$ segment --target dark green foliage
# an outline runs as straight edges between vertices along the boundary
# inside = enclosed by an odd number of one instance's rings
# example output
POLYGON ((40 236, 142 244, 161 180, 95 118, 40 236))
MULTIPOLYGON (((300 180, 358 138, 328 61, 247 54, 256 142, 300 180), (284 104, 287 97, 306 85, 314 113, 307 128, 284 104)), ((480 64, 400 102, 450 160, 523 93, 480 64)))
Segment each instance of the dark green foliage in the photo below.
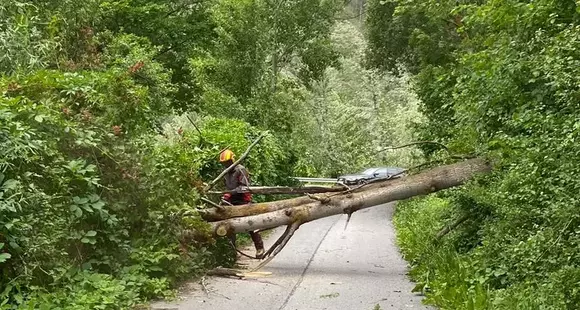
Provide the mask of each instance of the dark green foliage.
MULTIPOLYGON (((275 94, 276 101, 270 102, 269 93, 257 91, 269 76, 263 65, 264 58, 248 60, 247 55, 261 50, 261 43, 240 40, 246 35, 261 34, 239 26, 254 20, 252 4, 223 1, 65 1, 3 1, 0 10, 0 309, 128 309, 143 301, 171 294, 171 289, 182 280, 202 274, 208 267, 231 265, 235 256, 226 240, 213 240, 206 224, 198 215, 200 189, 224 168, 216 161, 219 151, 229 145, 239 156, 253 140, 269 128, 275 129, 262 140, 245 162, 255 184, 269 185, 289 183, 300 154, 285 137, 292 132, 293 113, 291 104, 299 100, 300 81, 289 82, 275 94), (174 128, 180 110, 199 110, 200 106, 207 107, 194 118, 201 130, 174 128), (215 70, 203 71, 213 79, 200 75, 196 62, 211 62, 218 59, 215 70), (207 87, 224 91, 237 106, 228 105, 226 101, 208 94, 207 87), (227 10, 231 5, 244 7, 242 16, 233 20, 219 16, 235 13, 227 10), (235 33, 235 42, 215 43, 228 37, 223 31, 235 33), (272 109, 262 112, 256 105, 272 104, 272 109), (263 113, 249 118, 252 109, 263 113), (248 80, 238 79, 253 71, 248 80), (227 81, 221 78, 233 74, 227 81)), ((323 4, 315 18, 326 19, 324 23, 312 22, 308 13, 320 4, 316 1, 305 1, 294 14, 286 32, 304 29, 309 37, 320 39, 290 48, 293 54, 308 50, 307 79, 316 79, 330 62, 317 54, 331 55, 324 37, 328 32, 334 7, 331 2, 323 4)), ((260 42, 270 44, 271 37, 261 37, 260 42)))
MULTIPOLYGON (((216 163, 217 152, 225 145, 241 153, 259 132, 241 121, 210 119, 203 122, 203 145, 196 132, 184 131, 176 143, 169 143, 152 134, 150 119, 161 116, 167 100, 155 101, 162 86, 142 89, 135 83, 139 78, 113 67, 107 71, 66 73, 51 71, 38 71, 33 74, 1 80, 0 84, 6 91, 0 101, 0 132, 2 145, 0 167, 0 226, 2 249, 2 299, 14 304, 43 306, 53 309, 61 306, 68 309, 101 307, 105 309, 125 308, 142 299, 165 294, 170 285, 215 264, 225 264, 231 256, 218 256, 228 248, 221 243, 214 245, 208 235, 207 241, 198 241, 181 236, 184 230, 195 230, 203 234, 206 226, 196 213, 197 188, 201 187, 201 180, 210 178, 223 168, 216 163), (101 295, 109 290, 119 295, 101 295)), ((285 170, 278 167, 288 161, 273 136, 268 136, 248 160, 248 166, 256 182, 283 183, 285 170)))
POLYGON ((212 20, 217 26, 217 37, 209 48, 200 48, 200 53, 191 59, 190 63, 203 97, 203 109, 207 112, 245 120, 249 123, 259 127, 270 128, 278 134, 288 134, 297 115, 296 110, 290 108, 293 102, 301 99, 298 94, 302 86, 322 77, 324 70, 329 66, 335 64, 337 56, 333 50, 329 38, 335 15, 340 8, 339 2, 331 0, 327 1, 311 0, 275 1, 270 0, 240 1, 225 0, 216 2, 212 8, 212 20))
MULTIPOLYGON (((423 103, 423 110, 429 120, 419 129, 424 138, 446 142, 454 151, 486 155, 496 163, 496 172, 483 183, 471 185, 453 195, 455 213, 486 214, 480 222, 462 225, 454 234, 463 238, 446 238, 440 247, 429 248, 428 252, 450 255, 457 267, 449 267, 449 263, 428 256, 419 262, 415 274, 431 288, 431 300, 447 309, 485 309, 577 309, 580 304, 579 278, 580 262, 579 207, 580 139, 579 107, 580 63, 579 13, 575 1, 488 1, 481 4, 453 5, 442 12, 448 16, 461 12, 461 26, 456 29, 457 41, 446 55, 450 60, 443 63, 425 62, 411 69, 419 73, 414 84, 423 103), (456 287, 467 286, 464 294, 445 293, 451 282, 456 287), (463 274, 463 266, 468 266, 461 280, 445 272, 445 268, 454 268, 463 274)), ((422 45, 409 39, 395 51, 384 50, 391 58, 407 63, 406 51, 419 49, 422 45)), ((378 23, 386 31, 393 31, 401 36, 420 28, 413 24, 392 23, 378 23), (396 27, 405 27, 404 32, 396 27)), ((415 17, 415 11, 403 1, 388 2, 397 7, 392 15, 402 19, 415 17)), ((424 12, 430 17, 442 16, 439 9, 432 8, 424 12)), ((413 220, 401 214, 400 226, 404 229, 413 220)), ((407 248, 408 252, 427 253, 421 247, 412 245, 407 248)), ((378 48, 387 43, 381 39, 370 38, 378 48)), ((447 210, 434 211, 433 217, 443 216, 447 210)), ((439 228, 430 226, 423 228, 427 233, 439 228)), ((435 34, 444 28, 433 26, 435 34)))
POLYGON ((180 231, 186 227, 201 227, 195 216, 190 219, 177 217, 178 212, 191 209, 187 204, 196 198, 191 186, 181 196, 166 190, 185 184, 185 174, 176 168, 176 161, 164 163, 174 170, 174 176, 168 184, 156 184, 161 171, 154 150, 156 145, 146 142, 153 137, 144 134, 150 126, 153 108, 160 113, 164 100, 156 101, 152 90, 142 89, 128 73, 113 68, 104 72, 79 72, 71 74, 42 70, 19 78, 6 78, 0 82, 5 92, 0 101, 2 146, 1 173, 0 228, 5 251, 12 256, 2 264, 2 299, 15 304, 41 305, 53 309, 62 301, 62 306, 88 308, 93 306, 126 307, 145 297, 158 295, 185 274, 198 270, 207 265, 209 252, 201 244, 177 242, 180 231), (119 295, 106 302, 98 291, 100 286, 108 286, 119 295), (42 297, 45 292, 55 291, 56 296, 42 297), (85 281, 94 288, 82 286, 85 281), (190 260, 188 253, 196 258, 190 260), (62 292, 62 300, 57 297, 62 292))
POLYGON ((198 109, 199 101, 200 100, 197 87, 194 82, 195 78, 188 65, 189 58, 199 49, 209 45, 216 36, 214 29, 216 25, 211 21, 209 11, 212 1, 198 1, 184 0, 180 1, 120 0, 115 1, 104 1, 101 5, 102 21, 96 26, 100 28, 129 33, 149 39, 153 45, 158 47, 154 58, 171 71, 171 79, 176 88, 172 96, 172 103, 175 108, 182 110, 198 109))
POLYGON ((453 60, 453 52, 461 41, 461 35, 457 30, 461 26, 461 10, 453 11, 458 2, 470 3, 478 0, 458 1, 440 1, 436 0, 420 1, 395 1, 371 0, 369 4, 366 24, 368 31, 369 46, 367 55, 369 65, 388 71, 399 72, 402 65, 412 73, 419 73, 424 67, 432 65, 436 66, 443 65, 453 60))

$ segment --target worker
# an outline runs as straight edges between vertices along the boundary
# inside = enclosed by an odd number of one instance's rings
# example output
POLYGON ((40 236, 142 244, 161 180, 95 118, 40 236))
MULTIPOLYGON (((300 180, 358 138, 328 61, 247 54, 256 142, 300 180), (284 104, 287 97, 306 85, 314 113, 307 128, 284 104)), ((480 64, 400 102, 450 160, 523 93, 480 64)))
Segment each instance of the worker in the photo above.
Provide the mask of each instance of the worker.
MULTIPOLYGON (((249 174, 244 166, 238 164, 224 176, 226 189, 231 192, 223 195, 222 199, 232 205, 241 205, 251 203, 252 197, 251 193, 244 188, 250 186, 249 174)), ((264 245, 260 234, 254 231, 250 231, 249 234, 254 244, 256 251, 256 258, 261 258, 264 253, 264 245)), ((234 164, 234 154, 231 150, 227 149, 220 153, 219 161, 227 168, 234 164)), ((229 237, 234 247, 235 247, 236 236, 235 234, 229 237)))

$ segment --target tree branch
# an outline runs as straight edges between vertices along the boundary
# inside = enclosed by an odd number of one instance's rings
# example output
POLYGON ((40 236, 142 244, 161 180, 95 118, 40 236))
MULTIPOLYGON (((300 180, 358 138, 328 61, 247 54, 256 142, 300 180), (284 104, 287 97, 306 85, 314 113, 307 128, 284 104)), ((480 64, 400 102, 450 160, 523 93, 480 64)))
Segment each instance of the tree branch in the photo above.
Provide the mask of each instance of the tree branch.
MULTIPOLYGON (((275 245, 267 251, 270 253, 271 251, 271 255, 261 263, 258 266, 251 270, 251 272, 255 272, 263 267, 276 257, 276 255, 279 254, 282 249, 286 246, 288 242, 294 234, 296 230, 300 227, 301 223, 297 221, 288 226, 287 229, 278 241, 276 241, 275 245), (276 246, 276 248, 272 251, 273 247, 276 246)), ((266 257, 266 255, 263 256, 266 257)))
POLYGON ((218 209, 218 210, 222 212, 225 211, 225 208, 222 206, 206 198, 202 197, 199 199, 213 206, 218 209))
MULTIPOLYGON (((248 193, 265 195, 272 194, 307 194, 305 193, 311 194, 331 192, 341 192, 348 189, 348 188, 341 186, 335 186, 331 187, 325 186, 315 186, 293 187, 274 186, 272 187, 253 187, 246 187, 241 191, 244 193, 248 192, 248 193)), ((231 191, 211 191, 207 194, 222 195, 228 193, 234 193, 231 191)))
POLYGON ((241 255, 242 255, 251 259, 258 259, 258 257, 255 257, 247 254, 239 250, 231 240, 229 240, 229 242, 231 246, 235 251, 241 255))
POLYGON ((378 151, 379 152, 385 151, 388 150, 394 150, 408 147, 416 145, 425 144, 431 144, 440 146, 448 152, 449 152, 449 150, 447 146, 441 143, 434 141, 416 141, 418 142, 413 142, 406 144, 398 146, 392 147, 387 147, 383 149, 378 151))
POLYGON ((445 226, 445 227, 438 232, 436 236, 436 240, 440 240, 442 238, 457 227, 464 222, 469 219, 470 216, 467 214, 465 214, 456 220, 450 225, 445 226))
POLYGON ((287 225, 286 229, 284 232, 275 242, 263 255, 263 258, 265 258, 269 257, 276 248, 281 244, 288 234, 291 228, 291 225, 287 225))
POLYGON ((258 272, 250 271, 252 272, 247 272, 240 270, 226 268, 218 267, 207 272, 207 275, 214 276, 236 277, 240 279, 247 278, 247 277, 252 278, 261 277, 271 275, 271 272, 258 272))
POLYGON ((200 139, 199 144, 199 146, 201 146, 204 140, 205 140, 201 131, 191 118, 190 116, 186 114, 186 116, 189 121, 193 126, 199 134, 200 139))

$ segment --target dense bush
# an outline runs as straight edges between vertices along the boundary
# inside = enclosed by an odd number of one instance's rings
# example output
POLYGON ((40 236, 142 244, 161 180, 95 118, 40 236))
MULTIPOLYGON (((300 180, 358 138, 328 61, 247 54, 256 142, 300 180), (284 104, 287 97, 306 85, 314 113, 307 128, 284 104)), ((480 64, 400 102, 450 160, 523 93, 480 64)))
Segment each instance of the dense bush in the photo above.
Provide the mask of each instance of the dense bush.
MULTIPOLYGON (((201 136, 194 130, 175 128, 164 137, 159 134, 161 125, 174 117, 174 107, 183 108, 187 73, 167 65, 168 59, 160 56, 161 44, 172 45, 181 38, 166 37, 150 29, 126 29, 133 33, 122 33, 107 16, 140 16, 145 11, 131 10, 125 5, 91 1, 80 4, 67 1, 36 4, 29 2, 11 2, 0 7, 0 38, 2 42, 0 62, 0 302, 2 309, 20 308, 61 309, 126 309, 146 299, 166 295, 175 284, 212 266, 231 263, 231 249, 225 244, 210 237, 206 224, 197 216, 199 189, 223 168, 215 161, 219 151, 228 145, 239 154, 263 131, 243 121, 207 116, 200 119, 201 136), (196 230, 200 236, 194 240, 184 231, 196 230)), ((283 184, 292 172, 295 159, 281 148, 279 137, 267 135, 246 162, 256 183, 283 184)), ((161 16, 176 8, 170 2, 150 7, 151 13, 161 16)), ((204 10, 188 10, 189 15, 178 14, 177 23, 187 23, 204 10)), ((166 28, 179 26, 166 22, 172 18, 152 20, 166 28)), ((188 48, 180 48, 177 58, 187 56, 188 48)), ((143 10, 152 3, 138 3, 143 10)))
MULTIPOLYGON (((259 132, 242 121, 210 119, 203 122, 203 140, 193 131, 181 131, 175 141, 160 138, 151 132, 154 121, 168 104, 162 95, 163 80, 156 86, 150 78, 148 88, 139 85, 139 80, 155 69, 155 62, 144 61, 141 76, 137 77, 130 72, 133 67, 86 72, 64 73, 56 71, 40 71, 15 78, 4 78, 0 83, 6 89, 0 101, 2 147, 0 182, 0 225, 2 249, 2 298, 10 303, 32 306, 39 305, 52 309, 125 308, 144 298, 162 295, 173 283, 219 262, 210 250, 215 248, 210 238, 204 243, 181 236, 182 231, 192 229, 203 232, 205 225, 196 214, 197 188, 221 169, 216 160, 219 150, 227 144, 241 153, 259 132)), ((278 166, 288 162, 275 139, 268 135, 248 161, 250 170, 258 182, 283 183, 285 170, 278 166)))
MULTIPOLYGON (((483 308, 504 309, 576 309, 580 305, 579 278, 580 262, 580 218, 578 214, 580 180, 577 176, 580 171, 579 76, 580 54, 578 23, 580 17, 575 1, 466 1, 462 4, 452 1, 426 1, 415 11, 413 2, 391 1, 386 5, 374 1, 371 27, 375 27, 370 62, 382 68, 392 66, 387 63, 376 63, 380 58, 371 56, 385 54, 408 63, 416 71, 415 87, 422 102, 422 109, 429 120, 418 129, 423 138, 447 143, 454 152, 485 155, 494 162, 496 171, 480 183, 470 185, 447 198, 451 203, 448 208, 431 209, 432 217, 446 217, 448 222, 466 213, 479 221, 463 224, 437 247, 428 249, 408 243, 411 237, 402 237, 409 253, 433 253, 422 257, 415 272, 431 289, 431 300, 447 309, 483 308), (397 53, 382 48, 392 34, 404 43, 397 53), (429 29, 403 22, 419 18, 428 20, 429 29), (455 268, 461 279, 446 271, 446 268, 455 268), (431 42, 438 42, 439 48, 429 48, 431 42), (378 36, 380 29, 387 30, 382 37, 378 36), (457 287, 457 292, 451 293, 451 287, 457 287), (444 262, 438 256, 449 257, 444 262)), ((402 213, 398 226, 404 230, 416 221, 402 213)), ((425 223, 423 229, 427 235, 440 228, 436 225, 425 223)), ((433 155, 432 150, 425 149, 427 157, 433 155)), ((401 208, 418 208, 412 205, 401 208)))

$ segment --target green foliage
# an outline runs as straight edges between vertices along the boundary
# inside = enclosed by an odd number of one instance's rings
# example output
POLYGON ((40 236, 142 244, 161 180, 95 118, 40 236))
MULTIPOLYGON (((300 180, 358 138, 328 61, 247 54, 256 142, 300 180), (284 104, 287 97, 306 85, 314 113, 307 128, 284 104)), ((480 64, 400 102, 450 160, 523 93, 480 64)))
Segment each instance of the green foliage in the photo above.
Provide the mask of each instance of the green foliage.
MULTIPOLYGON (((163 95, 153 93, 162 90, 153 83, 147 89, 139 84, 138 78, 112 66, 108 71, 65 73, 49 70, 0 81, 5 90, 0 100, 0 134, 3 147, 1 153, 0 230, 7 253, 3 254, 2 282, 3 300, 21 306, 38 304, 53 309, 61 306, 67 309, 97 308, 110 309, 132 305, 141 298, 157 295, 185 274, 200 270, 210 263, 207 250, 199 243, 180 244, 177 237, 182 229, 204 227, 199 220, 176 217, 179 212, 192 209, 186 204, 196 198, 191 185, 189 194, 176 195, 169 190, 181 185, 182 179, 176 178, 165 184, 165 190, 155 187, 159 171, 154 144, 146 142, 151 120, 163 113, 165 100, 156 100, 163 95), (138 281, 122 280, 126 276, 138 277, 138 281), (107 290, 114 291, 117 295, 102 295, 107 290), (131 266, 130 274, 123 271, 123 266, 131 266), (49 299, 55 306, 48 306, 49 299)), ((156 78, 162 80, 163 74, 156 73, 156 78)))
MULTIPOLYGON (((47 64, 49 60, 55 57, 54 52, 59 46, 59 42, 43 36, 42 29, 43 20, 39 15, 39 9, 31 3, 16 1, 4 1, 0 7, 0 72, 11 72, 23 70, 39 68, 47 64)), ((50 23, 47 28, 52 29, 56 24, 50 23)))
POLYGON ((171 71, 171 80, 175 87, 171 97, 172 106, 181 110, 188 110, 197 109, 200 98, 197 85, 194 81, 196 77, 190 69, 188 63, 190 57, 195 54, 197 50, 207 47, 216 36, 214 29, 215 25, 211 19, 210 8, 214 1, 199 1, 193 2, 188 0, 174 1, 130 0, 116 0, 112 1, 101 1, 100 7, 102 18, 97 27, 114 31, 128 33, 151 40, 152 44, 159 47, 154 58, 171 71))
MULTIPOLYGON (((163 143, 158 155, 166 161, 172 161, 178 156, 184 165, 175 171, 167 170, 167 177, 170 177, 179 171, 185 171, 196 179, 212 180, 218 170, 224 169, 217 160, 219 151, 226 147, 230 148, 239 158, 253 141, 260 136, 263 132, 243 121, 207 116, 209 117, 196 118, 196 122, 201 128, 201 134, 192 128, 188 120, 183 123, 177 118, 165 128, 166 135, 170 138, 168 143, 163 143), (177 134, 180 128, 186 128, 182 134, 177 134)), ((288 184, 292 182, 288 177, 292 175, 294 165, 292 156, 283 147, 283 143, 277 139, 273 134, 267 133, 260 143, 255 146, 243 164, 248 170, 253 185, 288 184)), ((217 188, 223 187, 223 183, 218 183, 217 188)), ((201 184, 196 184, 197 189, 202 188, 201 184)))
POLYGON ((369 46, 367 54, 369 65, 385 70, 397 72, 401 71, 401 66, 413 73, 417 73, 427 66, 438 66, 443 65, 453 60, 453 53, 461 40, 461 33, 456 30, 462 26, 462 10, 454 10, 459 4, 478 3, 482 0, 446 1, 438 1, 434 0, 424 1, 411 1, 393 0, 389 1, 377 0, 371 0, 369 4, 366 24, 368 31, 369 46))
MULTIPOLYGON (((407 149, 395 152, 378 152, 382 148, 403 144, 413 140, 409 127, 412 122, 421 122, 421 117, 417 111, 417 100, 410 91, 410 86, 406 77, 399 78, 373 70, 365 69, 361 63, 364 56, 365 43, 363 35, 351 22, 339 22, 335 27, 331 37, 334 47, 340 53, 339 67, 326 69, 322 80, 312 84, 311 91, 306 94, 306 113, 300 117, 302 130, 295 131, 295 141, 301 141, 305 156, 298 166, 307 168, 309 163, 317 172, 327 176, 335 176, 341 173, 351 173, 373 166, 387 164, 405 166, 411 166, 417 152, 411 149, 407 149)), ((303 171, 308 174, 313 172, 303 171)))
POLYGON ((256 137, 268 132, 244 162, 255 185, 287 185, 295 174, 327 174, 387 161, 405 163, 412 161, 412 154, 369 156, 373 147, 410 140, 405 126, 417 117, 414 97, 409 95, 407 81, 361 68, 360 61, 364 47, 361 32, 344 25, 334 29, 334 19, 344 3, 332 0, 242 1, 74 0, 31 1, 17 0, 0 5, 0 222, 0 309, 130 309, 143 301, 170 294, 170 289, 184 279, 202 274, 208 267, 232 265, 235 256, 226 240, 213 240, 207 224, 198 215, 200 189, 223 169, 217 161, 218 152, 227 146, 240 156, 256 137), (327 125, 324 121, 326 111, 332 116, 327 125), (359 81, 366 79, 370 82, 366 88, 359 81))
POLYGON ((203 110, 210 114, 242 119, 253 125, 275 130, 282 135, 291 131, 291 124, 296 118, 290 103, 300 100, 300 89, 305 85, 320 77, 326 67, 333 64, 336 57, 328 39, 335 14, 340 8, 340 3, 335 1, 302 0, 290 1, 233 1, 226 0, 216 2, 212 7, 212 19, 216 26, 217 38, 213 46, 200 52, 198 56, 191 59, 190 63, 202 92, 203 110))
MULTIPOLYGON (((191 240, 182 236, 182 232, 188 230, 210 233, 195 211, 196 189, 202 186, 201 180, 215 175, 220 169, 216 160, 218 151, 227 144, 240 154, 260 132, 243 122, 210 118, 203 122, 203 144, 199 145, 199 135, 186 129, 176 142, 152 136, 152 121, 161 116, 168 102, 163 98, 164 87, 157 87, 150 78, 150 87, 142 88, 139 80, 152 72, 145 69, 142 76, 134 76, 111 65, 110 70, 69 73, 42 71, 17 78, 8 78, 0 81, 7 89, 0 101, 0 134, 2 141, 0 183, 0 229, 2 236, 2 281, 3 299, 21 307, 37 307, 72 309, 98 308, 113 309, 129 307, 140 300, 164 294, 170 286, 185 277, 228 259, 211 253, 224 252, 223 246, 212 242, 191 240), (129 103, 127 95, 134 96, 129 103)), ((291 168, 282 168, 288 161, 274 137, 267 136, 247 162, 254 179, 260 182, 282 183, 291 168)), ((119 66, 127 62, 116 56, 119 66)), ((153 77, 160 79, 164 74, 157 72, 153 77)), ((140 49, 133 47, 131 55, 140 49)))
MULTIPOLYGON (((476 281, 488 289, 486 304, 494 309, 575 309, 579 306, 578 271, 580 265, 577 209, 580 199, 579 193, 580 181, 577 177, 580 170, 577 160, 580 150, 578 93, 580 56, 578 52, 579 15, 575 1, 489 1, 454 5, 448 8, 432 8, 423 12, 431 18, 461 13, 460 22, 455 30, 458 40, 446 55, 449 60, 443 63, 425 62, 412 69, 418 73, 414 84, 428 120, 419 129, 422 138, 446 142, 456 152, 481 154, 490 157, 496 163, 496 172, 483 183, 469 186, 453 196, 461 197, 452 208, 474 214, 488 214, 476 225, 463 225, 458 232, 470 239, 469 247, 457 247, 458 241, 450 237, 438 252, 445 253, 445 246, 452 246, 451 253, 461 252, 461 257, 453 259, 458 263, 468 261, 470 268, 463 281, 472 290, 477 290, 476 281)), ((381 24, 375 19, 376 28, 399 33, 416 32, 417 26, 411 24, 408 30, 403 24, 381 24)), ((450 308, 462 309, 468 298, 448 296, 434 302, 450 308)), ((395 7, 394 11, 410 18, 416 13, 406 2, 391 2, 395 7)), ((428 282, 446 282, 453 276, 441 275, 442 267, 434 260, 432 269, 438 274, 428 282)), ((410 40, 399 48, 406 50, 416 50, 422 47, 421 43, 410 40)), ((385 51, 394 59, 405 62, 406 58, 395 52, 385 51)), ((371 39, 377 47, 385 45, 385 41, 371 39)), ((433 26, 435 32, 442 31, 443 27, 433 26)), ((483 305, 473 307, 482 310, 483 305)))
POLYGON ((426 302, 435 304, 443 309, 488 309, 488 292, 484 278, 472 278, 474 271, 473 262, 467 254, 460 253, 458 246, 461 242, 463 236, 455 232, 445 238, 452 238, 453 242, 438 243, 434 234, 451 220, 449 212, 450 204, 447 200, 435 197, 430 197, 423 199, 415 199, 398 204, 394 222, 397 229, 397 240, 406 260, 410 262, 412 267, 410 275, 417 284, 414 290, 427 294, 426 302))
MULTIPOLYGON (((188 277, 201 274, 208 267, 231 264, 233 256, 229 245, 222 240, 212 240, 207 224, 197 215, 199 189, 222 169, 216 161, 219 150, 229 145, 240 154, 262 132, 244 122, 206 116, 201 123, 203 136, 201 141, 196 131, 186 129, 168 138, 154 134, 163 120, 174 117, 173 107, 179 102, 185 76, 175 77, 175 68, 167 65, 168 58, 159 57, 164 45, 174 45, 179 38, 156 37, 179 24, 168 24, 157 33, 149 33, 154 29, 131 28, 131 34, 117 32, 126 26, 113 27, 107 16, 146 14, 147 3, 139 3, 137 8, 120 3, 102 2, 97 10, 94 2, 79 4, 68 1, 56 1, 37 6, 20 1, 1 8, 4 41, 0 83, 0 257, 0 297, 2 309, 128 309, 145 300, 166 295, 173 286, 188 277)), ((292 172, 294 159, 282 147, 276 136, 268 135, 246 162, 256 183, 283 184, 292 172)), ((179 8, 192 13, 176 23, 186 23, 202 12, 187 6, 179 8)), ((174 7, 168 3, 149 9, 159 17, 174 7)), ((187 59, 193 51, 180 47, 178 56, 187 59)), ((171 22, 157 18, 156 23, 171 22)))

